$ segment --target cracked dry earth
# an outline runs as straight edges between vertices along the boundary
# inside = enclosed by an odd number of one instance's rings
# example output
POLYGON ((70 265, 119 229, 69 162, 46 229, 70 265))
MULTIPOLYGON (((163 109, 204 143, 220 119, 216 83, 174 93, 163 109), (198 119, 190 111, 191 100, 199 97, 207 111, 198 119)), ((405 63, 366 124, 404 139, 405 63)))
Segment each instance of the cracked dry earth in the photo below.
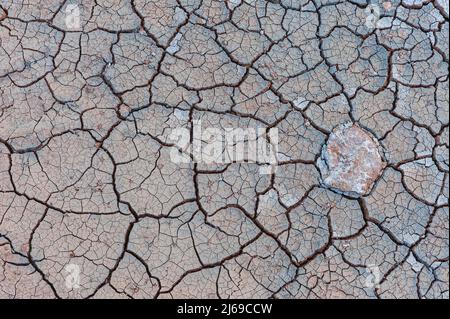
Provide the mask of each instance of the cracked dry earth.
POLYGON ((269 0, 102 0, 74 1, 2 0, 0 12, 0 298, 449 298, 449 103, 448 86, 449 24, 448 1, 388 1, 269 0), (261 163, 241 162, 209 164, 200 162, 173 163, 170 153, 177 148, 169 135, 174 128, 191 128, 195 120, 215 128, 277 128, 279 137, 276 168, 271 174, 260 174, 261 163), (79 29, 66 21, 73 5, 79 6, 79 29))

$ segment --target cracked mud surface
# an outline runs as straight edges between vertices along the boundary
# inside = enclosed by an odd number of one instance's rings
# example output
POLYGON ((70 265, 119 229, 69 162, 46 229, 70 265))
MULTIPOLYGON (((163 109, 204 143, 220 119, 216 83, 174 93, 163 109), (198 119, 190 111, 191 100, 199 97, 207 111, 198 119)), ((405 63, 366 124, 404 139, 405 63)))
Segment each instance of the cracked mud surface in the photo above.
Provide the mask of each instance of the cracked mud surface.
MULTIPOLYGON (((369 1, 285 0, 120 0, 74 1, 2 0, 0 11, 0 298, 449 298, 449 102, 448 87, 449 23, 448 0, 369 1), (214 128, 278 129, 277 169, 262 175, 260 162, 207 163, 190 161, 178 163, 171 159, 174 150, 193 158, 189 151, 179 149, 171 138, 172 129, 185 128, 192 134, 195 120, 214 128), (372 177, 369 182, 337 175, 344 184, 323 183, 317 163, 334 130, 345 123, 356 123, 379 148, 382 164, 373 158, 364 158, 358 172, 372 177), (77 4, 80 13, 78 26, 67 20, 77 4), (376 161, 374 173, 364 162, 376 161), (358 190, 360 197, 345 192, 358 190)), ((346 157, 354 149, 350 143, 338 156, 346 157)))

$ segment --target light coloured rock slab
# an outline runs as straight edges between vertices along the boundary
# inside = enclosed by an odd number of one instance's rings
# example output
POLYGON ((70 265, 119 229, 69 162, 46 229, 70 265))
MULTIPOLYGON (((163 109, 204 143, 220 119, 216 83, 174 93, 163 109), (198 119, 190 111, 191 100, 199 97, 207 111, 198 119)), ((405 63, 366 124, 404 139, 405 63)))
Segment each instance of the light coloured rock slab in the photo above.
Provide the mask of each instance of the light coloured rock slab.
POLYGON ((334 129, 325 145, 323 146, 321 156, 318 161, 318 165, 321 173, 321 181, 325 186, 349 196, 354 197, 359 197, 368 194, 386 165, 380 152, 380 146, 373 135, 356 124, 348 122, 339 126, 334 129))

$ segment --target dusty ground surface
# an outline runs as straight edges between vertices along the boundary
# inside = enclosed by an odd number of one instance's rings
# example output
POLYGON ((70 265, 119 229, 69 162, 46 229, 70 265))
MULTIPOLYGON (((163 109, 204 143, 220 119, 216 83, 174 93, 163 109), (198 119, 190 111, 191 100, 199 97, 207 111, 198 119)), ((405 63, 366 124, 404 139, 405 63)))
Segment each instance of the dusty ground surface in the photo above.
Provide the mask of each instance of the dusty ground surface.
POLYGON ((0 298, 343 298, 449 298, 449 189, 448 1, 400 1, 254 0, 120 0, 74 1, 2 0, 0 12, 0 298), (276 144, 276 164, 264 171, 260 160, 214 162, 196 159, 192 149, 180 147, 170 136, 174 129, 185 129, 187 140, 194 140, 194 121, 223 132, 230 128, 263 129, 260 138, 276 144), (267 137, 270 128, 278 131, 278 140, 267 137), (185 154, 184 161, 174 160, 174 155, 185 154))

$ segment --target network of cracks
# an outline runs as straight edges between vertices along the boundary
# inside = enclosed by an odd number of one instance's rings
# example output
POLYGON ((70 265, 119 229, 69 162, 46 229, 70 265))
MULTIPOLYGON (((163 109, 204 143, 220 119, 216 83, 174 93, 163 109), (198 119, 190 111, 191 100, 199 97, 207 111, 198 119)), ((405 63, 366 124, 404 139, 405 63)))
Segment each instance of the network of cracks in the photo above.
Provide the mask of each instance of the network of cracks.
POLYGON ((0 5, 0 298, 449 298, 449 22, 448 1, 278 0, 99 0, 75 1, 3 0, 0 5), (192 159, 191 149, 178 149, 170 133, 183 127, 191 135, 195 123, 225 131, 230 128, 259 129, 257 139, 271 140, 265 132, 277 129, 276 164, 271 171, 260 170, 264 163, 247 161, 220 163, 173 160, 174 150, 192 159))

